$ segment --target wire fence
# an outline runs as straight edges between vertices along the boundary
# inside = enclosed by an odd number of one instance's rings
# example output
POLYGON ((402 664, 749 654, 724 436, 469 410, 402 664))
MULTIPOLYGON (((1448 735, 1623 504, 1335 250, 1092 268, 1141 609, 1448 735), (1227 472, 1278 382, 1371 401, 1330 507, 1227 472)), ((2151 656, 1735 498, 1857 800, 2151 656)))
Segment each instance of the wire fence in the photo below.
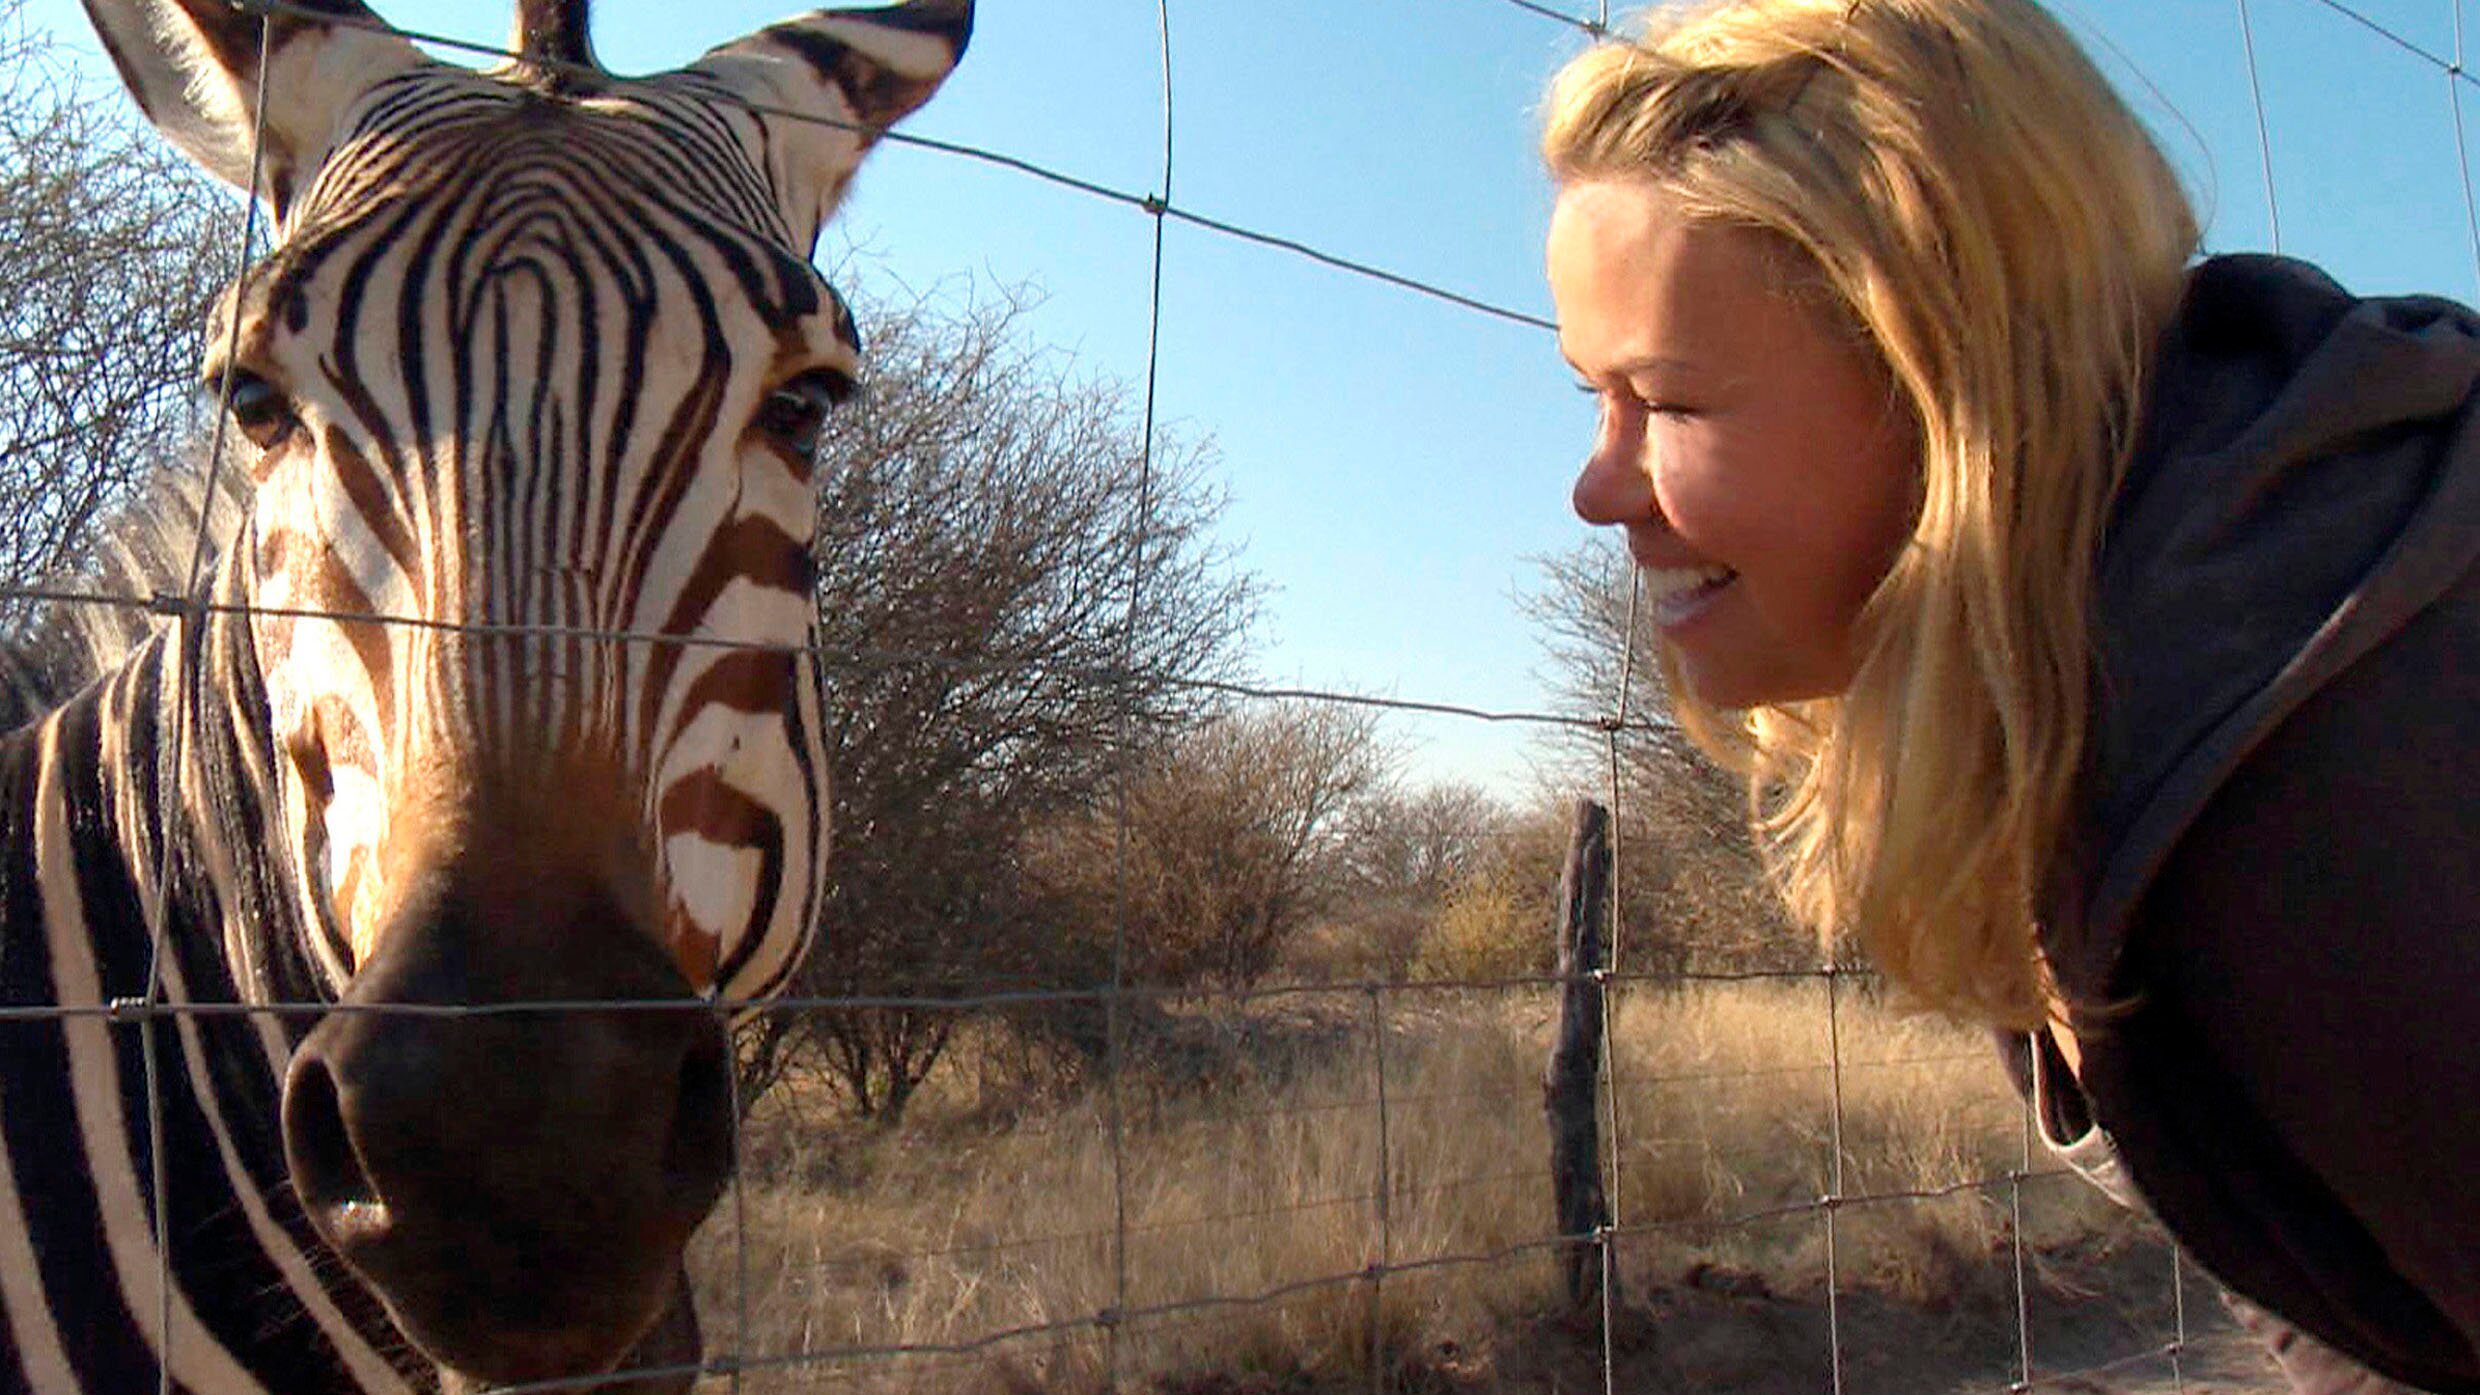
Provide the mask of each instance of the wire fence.
MULTIPOLYGON (((1963 1349, 1946 1389, 2185 1390, 2194 1276, 2159 1243, 2106 1272, 2145 1292, 2111 1297, 2125 1321, 2102 1346, 2081 1329, 2050 1354, 2044 1310, 2067 1302, 2043 1245, 2085 1243, 2081 1181, 2045 1160, 2028 1109, 1998 1083, 1985 1048, 1887 1018, 1858 969, 1632 970, 1614 916, 1608 969, 1590 977, 1608 1027, 1600 1088, 1609 1223, 1587 1236, 1554 1233, 1534 1070, 1556 976, 1290 983, 1219 992, 1135 981, 1122 920, 1108 982, 924 996, 784 997, 756 1003, 542 1002, 375 1009, 327 1003, 174 1004, 157 973, 144 998, 0 1009, 0 1023, 96 1017, 112 1022, 377 1011, 473 1018, 580 1011, 792 1014, 908 1010, 972 1019, 1044 1008, 1098 1007, 1108 1015, 1103 1080, 1091 1102, 954 1145, 1000 1154, 991 1171, 1058 1165, 1047 1189, 1107 1197, 1065 1219, 1037 1212, 948 1215, 945 1236, 832 1223, 839 1180, 804 1181, 797 1113, 743 1139, 745 1155, 780 1150, 779 1172, 736 1174, 707 1258, 728 1291, 702 1363, 637 1372, 743 1388, 1304 1390, 1210 1379, 1223 1363, 1265 1363, 1276 1340, 1309 1352, 1314 1388, 1459 1390, 1462 1352, 1418 1317, 1454 1277, 1510 1295, 1454 1311, 1496 1326, 1461 1338, 1471 1348, 1531 1327, 1553 1333, 1506 1388, 1574 1389, 1576 1352, 1602 1390, 1647 1389, 1701 1370, 1758 1389, 1753 1356, 1700 1369, 1689 1356, 1699 1324, 1728 1324, 1814 1347, 1808 1368, 1825 1390, 1915 1389, 1924 1325, 1888 1305, 1924 1249, 1955 1270, 1921 1294, 1952 1306, 1936 1341, 1963 1349), (1306 1085, 1239 1047, 1205 1055, 1225 1078, 1184 1085, 1142 1061, 1129 1014, 1138 1009, 1246 1030, 1277 1000, 1303 1006, 1325 1074, 1306 1085), (1583 1248, 1601 1275, 1590 1310, 1550 1317, 1553 1262, 1583 1248), (827 1238, 813 1256, 777 1243, 806 1206, 827 1238), (1903 1108, 1950 1125, 1897 1136, 1884 1121, 1903 1108), (1485 1163, 1445 1141, 1488 1129, 1485 1163), (1935 1158, 1885 1156, 1926 1136, 1945 1150, 1935 1158), (1497 1055, 1467 1049, 1480 1039, 1521 1044, 1497 1055)), ((1162 101, 1157 182, 1132 192, 998 150, 892 132, 888 139, 1067 189, 1151 222, 1144 456, 1153 456, 1166 224, 1178 223, 1480 316, 1550 331, 1540 316, 1298 239, 1186 208, 1174 199, 1174 14, 1158 5, 1162 101)), ((1603 742, 1607 800, 1623 816, 1630 791, 1619 740, 1668 729, 1623 662, 1607 718, 1224 680, 1182 680, 1226 698, 1330 703, 1464 721, 1561 729, 1603 742)), ((2273 240, 2282 236, 2253 14, 2272 4, 2328 10, 2445 76, 2467 234, 2480 269, 2480 229, 2463 142, 2461 8, 2449 57, 2336 0, 2236 0, 2273 240)), ((214 547, 202 521, 186 590, 139 596, 42 586, 8 591, 18 601, 140 609, 180 623, 235 613, 201 589, 214 547)), ((733 641, 539 626, 455 626, 468 633, 730 646, 733 641)), ((1586 14, 1528 0, 1469 0, 1506 5, 1593 42, 1611 31, 1606 5, 1586 14)), ((1001 662, 877 648, 845 660, 968 670, 1001 662)), ((879 1157, 854 1166, 969 1174, 969 1160, 879 1157)), ((421 617, 263 608, 252 613, 438 626, 421 617)), ((166 1249, 157 1331, 171 1332, 175 1288, 166 1249)), ((288 0, 235 0, 263 17, 314 14, 288 0)), ((449 36, 399 31, 438 48, 507 56, 449 36)), ((530 1391, 603 1388, 596 1377, 507 1388, 530 1391)), ((155 1033, 145 1032, 150 1103, 156 1101, 155 1033)), ((160 1235, 168 1185, 159 1169, 152 1186, 160 1235)))

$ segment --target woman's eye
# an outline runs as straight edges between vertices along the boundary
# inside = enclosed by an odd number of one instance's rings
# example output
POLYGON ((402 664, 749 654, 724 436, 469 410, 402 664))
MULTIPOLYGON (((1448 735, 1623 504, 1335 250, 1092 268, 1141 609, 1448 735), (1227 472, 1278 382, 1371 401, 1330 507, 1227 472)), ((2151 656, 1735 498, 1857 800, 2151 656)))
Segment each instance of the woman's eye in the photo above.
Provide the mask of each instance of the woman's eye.
POLYGON ((227 410, 235 427, 260 450, 271 450, 286 440, 299 425, 299 419, 290 401, 266 379, 246 369, 234 368, 223 388, 227 410))
POLYGON ((838 373, 821 370, 798 376, 772 391, 760 406, 757 427, 789 451, 805 459, 814 455, 829 411, 849 398, 852 392, 851 380, 838 373))

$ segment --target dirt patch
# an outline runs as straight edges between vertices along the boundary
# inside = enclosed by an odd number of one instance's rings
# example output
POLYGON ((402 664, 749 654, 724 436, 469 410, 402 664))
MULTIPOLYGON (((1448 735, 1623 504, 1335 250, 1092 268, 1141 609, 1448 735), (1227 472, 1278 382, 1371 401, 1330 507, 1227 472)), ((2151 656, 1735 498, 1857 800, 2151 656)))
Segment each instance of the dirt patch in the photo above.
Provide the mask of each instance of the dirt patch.
POLYGON ((2068 1395, 2283 1395, 2288 1389, 2268 1359, 2222 1308, 2211 1282, 2187 1268, 2183 1285, 2185 1341, 2180 1343, 2182 1295, 2173 1291, 2169 1254, 2157 1245, 2139 1243, 2109 1250, 2036 1256, 2027 1263, 2028 1296, 2019 1307, 2012 1281, 1980 1287, 1951 1303, 1925 1307, 1865 1291, 1843 1294, 1830 1306, 1822 1294, 1778 1294, 1756 1275, 1705 1267, 1620 1304, 1606 1341, 1598 1307, 1577 1317, 1551 1317, 1501 1331, 1485 1345, 1450 1344, 1406 1357, 1393 1389, 1406 1395, 1586 1395, 1590 1392, 1720 1391, 1740 1395, 1956 1395, 2021 1388, 2028 1332, 2033 1390, 2068 1395), (1612 1378, 1604 1382, 1605 1345, 1612 1378))

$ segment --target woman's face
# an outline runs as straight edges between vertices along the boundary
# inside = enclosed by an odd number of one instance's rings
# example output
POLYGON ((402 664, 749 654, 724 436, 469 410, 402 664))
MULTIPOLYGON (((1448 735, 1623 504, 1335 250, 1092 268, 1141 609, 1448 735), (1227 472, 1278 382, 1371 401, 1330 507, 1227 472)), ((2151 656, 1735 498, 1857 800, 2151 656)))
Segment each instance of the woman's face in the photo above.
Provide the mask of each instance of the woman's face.
POLYGON ((1855 620, 1913 526, 1919 465, 1915 430, 1875 353, 1822 310, 1791 299, 1789 260, 1756 232, 1682 217, 1668 196, 1639 182, 1581 181, 1562 190, 1551 221, 1546 258, 1564 354, 1600 402, 1599 432, 1572 493, 1575 510, 1590 523, 1621 526, 1644 580, 1652 617, 1694 696, 1715 707, 1738 708, 1840 694, 1856 667, 1855 620))

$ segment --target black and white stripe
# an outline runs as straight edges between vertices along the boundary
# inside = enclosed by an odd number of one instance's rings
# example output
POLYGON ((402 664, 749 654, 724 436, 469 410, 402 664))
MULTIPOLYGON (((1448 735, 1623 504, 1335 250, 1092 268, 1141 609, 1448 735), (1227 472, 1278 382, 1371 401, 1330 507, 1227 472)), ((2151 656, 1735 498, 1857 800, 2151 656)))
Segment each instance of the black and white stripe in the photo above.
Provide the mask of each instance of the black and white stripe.
POLYGON ((827 835, 807 553, 815 505, 805 433, 855 368, 850 317, 807 262, 812 240, 879 130, 927 98, 964 47, 970 3, 944 0, 790 20, 665 76, 625 81, 592 73, 581 5, 524 0, 516 62, 479 74, 429 61, 348 0, 262 23, 212 0, 88 0, 107 47, 151 119, 215 173, 260 188, 279 218, 276 250, 238 284, 207 339, 256 483, 202 608, 159 630, 113 671, 0 747, 0 1391, 389 1392, 602 1371, 623 1360, 695 1360, 694 1331, 675 1284, 679 1246, 730 1160, 712 1122, 720 1038, 695 996, 762 997, 795 967, 815 918, 827 835), (496 1017, 472 1029, 391 1006, 671 998, 692 1012, 496 1017), (571 1138, 576 1113, 612 1121, 608 1138, 571 1138), (536 1216, 568 1168, 579 1195, 536 1216), (403 1061, 447 1062, 407 1087, 403 1061), (346 1012, 246 1010, 341 1001, 346 1012))
POLYGON ((167 871, 160 1000, 167 1005, 313 1000, 320 976, 301 950, 298 920, 277 876, 223 834, 264 816, 274 755, 265 731, 245 723, 258 686, 242 624, 191 626, 205 678, 177 761, 170 740, 185 694, 179 636, 160 634, 108 679, 0 744, 0 976, 9 1008, 56 1002, 78 1015, 10 1017, 0 1035, 0 1388, 40 1391, 152 1391, 165 1353, 163 1273, 172 1274, 170 1360, 176 1388, 203 1392, 430 1389, 426 1368, 391 1330, 379 1305, 317 1239, 286 1181, 278 1105, 282 1064, 308 1022, 264 1015, 204 1014, 115 1022, 93 1009, 147 997, 155 934, 146 912, 159 866, 167 871), (156 1243, 149 1077, 141 1032, 155 1035, 169 1247, 156 1243), (243 922, 261 930, 228 950, 224 938, 243 922))

